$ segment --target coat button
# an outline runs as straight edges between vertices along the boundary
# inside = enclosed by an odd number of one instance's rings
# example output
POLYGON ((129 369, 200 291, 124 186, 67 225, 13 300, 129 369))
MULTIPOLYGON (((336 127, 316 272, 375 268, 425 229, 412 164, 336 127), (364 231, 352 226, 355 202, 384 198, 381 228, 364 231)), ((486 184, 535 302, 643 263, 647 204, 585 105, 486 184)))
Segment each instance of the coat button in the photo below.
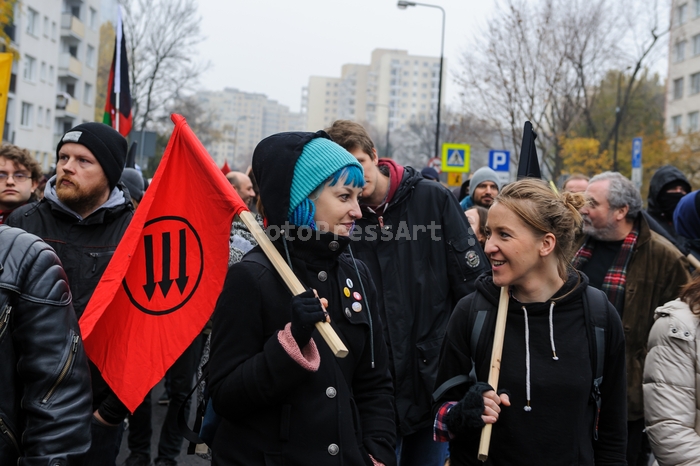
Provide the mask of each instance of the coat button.
POLYGON ((344 312, 345 312, 346 317, 351 318, 352 314, 352 313, 349 308, 346 307, 344 312))
POLYGON ((339 453, 339 449, 338 445, 334 444, 330 444, 328 447, 328 453, 333 456, 337 455, 339 453))
POLYGON ((339 246, 339 243, 336 241, 331 241, 329 244, 329 248, 331 251, 335 251, 338 250, 339 246))
POLYGON ((324 282, 326 281, 328 277, 327 272, 323 271, 322 271, 318 273, 318 277, 319 281, 324 282))
POLYGON ((671 329, 672 333, 676 333, 679 331, 675 328, 673 328, 671 329))
POLYGON ((326 390, 326 396, 329 398, 333 398, 336 396, 337 392, 335 388, 333 387, 328 387, 326 390))

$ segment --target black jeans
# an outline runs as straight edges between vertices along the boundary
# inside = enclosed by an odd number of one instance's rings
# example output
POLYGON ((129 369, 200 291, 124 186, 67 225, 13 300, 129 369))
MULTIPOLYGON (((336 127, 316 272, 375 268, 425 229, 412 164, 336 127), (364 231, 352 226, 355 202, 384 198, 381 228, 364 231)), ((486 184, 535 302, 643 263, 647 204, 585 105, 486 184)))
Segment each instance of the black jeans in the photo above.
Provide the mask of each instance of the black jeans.
POLYGON ((150 458, 151 450, 152 424, 152 410, 151 398, 152 390, 146 396, 144 400, 129 418, 128 439, 128 446, 131 454, 150 458))
MULTIPOLYGON (((168 371, 170 401, 161 432, 158 449, 158 459, 175 460, 178 456, 182 447, 183 437, 179 429, 177 421, 177 414, 187 395, 194 385, 194 376, 200 360, 204 336, 200 334, 171 367, 168 371)), ((190 402, 185 407, 185 420, 189 417, 190 402)))
POLYGON ((114 466, 115 464, 121 442, 121 436, 123 431, 121 425, 109 426, 100 423, 93 415, 91 425, 91 433, 92 439, 90 448, 84 462, 85 465, 96 466, 114 466))

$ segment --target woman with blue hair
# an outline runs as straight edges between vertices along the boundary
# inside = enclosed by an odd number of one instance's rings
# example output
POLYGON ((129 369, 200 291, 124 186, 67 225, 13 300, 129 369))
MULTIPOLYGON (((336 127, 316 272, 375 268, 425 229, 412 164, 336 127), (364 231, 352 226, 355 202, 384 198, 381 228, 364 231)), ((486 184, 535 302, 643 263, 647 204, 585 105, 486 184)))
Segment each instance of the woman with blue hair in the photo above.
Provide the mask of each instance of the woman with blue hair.
POLYGON ((395 465, 395 431, 392 384, 388 366, 388 357, 377 309, 377 292, 366 266, 353 258, 349 240, 356 220, 361 217, 358 198, 364 184, 363 169, 353 156, 322 133, 280 133, 260 141, 253 155, 253 171, 258 182, 263 214, 273 243, 308 291, 294 297, 258 246, 230 269, 214 315, 211 349, 209 385, 214 409, 222 417, 212 447, 214 465, 345 465, 354 466, 395 465), (328 320, 350 351, 347 357, 338 360, 315 329, 315 323, 328 320))

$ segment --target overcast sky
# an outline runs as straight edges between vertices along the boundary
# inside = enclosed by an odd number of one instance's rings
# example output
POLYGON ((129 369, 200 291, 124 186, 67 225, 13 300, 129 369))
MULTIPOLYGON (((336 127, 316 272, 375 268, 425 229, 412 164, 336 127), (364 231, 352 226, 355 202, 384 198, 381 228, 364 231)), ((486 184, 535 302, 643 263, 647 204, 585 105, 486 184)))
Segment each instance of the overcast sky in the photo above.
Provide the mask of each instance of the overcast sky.
MULTIPOLYGON (((395 0, 199 0, 199 12, 202 17, 202 31, 206 38, 200 46, 199 59, 211 62, 212 67, 201 79, 201 88, 215 90, 231 87, 247 92, 259 92, 288 106, 293 111, 299 111, 301 91, 312 75, 340 77, 341 65, 348 63, 369 64, 371 52, 374 48, 405 49, 409 54, 439 56, 442 18, 440 10, 421 6, 398 9, 395 0)), ((441 5, 446 12, 445 35, 445 54, 448 70, 453 71, 459 64, 461 54, 470 43, 470 38, 485 25, 488 18, 495 11, 495 0, 435 0, 426 2, 441 5)), ((458 95, 450 72, 447 87, 447 104, 453 102, 458 95)), ((631 0, 647 6, 659 0, 631 0)), ((670 0, 660 0, 662 5, 670 0)), ((659 66, 662 73, 666 66, 659 66)))
MULTIPOLYGON (((202 32, 207 37, 200 47, 202 60, 209 60, 213 67, 201 78, 201 87, 217 91, 230 86, 246 92, 259 92, 288 106, 293 111, 299 111, 302 87, 307 85, 311 75, 340 77, 341 66, 346 63, 369 64, 372 50, 376 48, 403 49, 414 55, 439 56, 442 22, 440 9, 419 6, 398 10, 395 0, 199 0, 199 11, 202 17, 202 32)), ((472 31, 482 23, 493 9, 493 0, 437 0, 425 2, 441 5, 446 12, 445 35, 445 54, 448 70, 456 65, 472 31)), ((455 98, 455 89, 450 80, 447 87, 447 99, 455 98)))

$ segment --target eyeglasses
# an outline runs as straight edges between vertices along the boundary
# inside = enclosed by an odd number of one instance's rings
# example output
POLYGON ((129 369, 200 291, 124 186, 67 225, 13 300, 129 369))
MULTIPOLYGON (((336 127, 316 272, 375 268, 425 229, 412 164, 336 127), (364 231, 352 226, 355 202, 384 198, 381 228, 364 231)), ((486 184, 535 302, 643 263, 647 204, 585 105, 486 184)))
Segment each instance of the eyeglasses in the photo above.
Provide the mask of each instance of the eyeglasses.
POLYGON ((29 174, 25 173, 19 172, 12 174, 5 173, 0 171, 0 183, 6 183, 10 176, 13 178, 15 182, 19 183, 23 183, 31 178, 29 174))

